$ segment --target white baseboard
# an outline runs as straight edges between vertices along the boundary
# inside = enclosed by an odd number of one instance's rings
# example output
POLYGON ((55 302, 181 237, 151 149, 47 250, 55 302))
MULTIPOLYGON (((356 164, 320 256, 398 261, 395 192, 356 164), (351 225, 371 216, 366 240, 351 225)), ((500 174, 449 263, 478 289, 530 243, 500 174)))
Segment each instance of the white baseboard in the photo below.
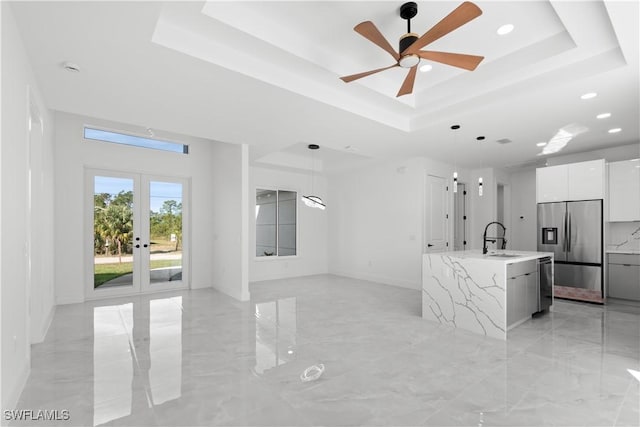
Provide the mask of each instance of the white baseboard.
POLYGON ((321 271, 315 271, 305 272, 301 274, 299 273, 284 273, 279 272, 274 274, 260 275, 259 276, 250 278, 249 283, 258 282, 273 280, 286 279, 300 277, 312 276, 316 275, 331 274, 325 269, 321 271))
POLYGON ((327 274, 347 277, 360 280, 364 280, 383 284, 403 288, 417 290, 421 290, 422 288, 421 283, 409 281, 404 279, 400 279, 378 275, 358 272, 332 271, 327 274))
POLYGON ((19 375, 15 383, 12 388, 7 395, 3 396, 2 409, 7 410, 15 409, 18 403, 21 394, 25 386, 30 373, 30 368, 29 361, 25 360, 19 370, 19 375))
POLYGON ((42 326, 37 336, 32 338, 31 344, 35 344, 43 342, 49 329, 53 319, 56 309, 56 305, 54 304, 49 311, 43 322, 42 326))
POLYGON ((230 290, 226 288, 220 287, 219 287, 214 284, 212 287, 213 289, 231 297, 237 300, 242 302, 251 300, 250 299, 250 294, 248 291, 244 292, 239 292, 236 290, 230 290))
POLYGON ((60 305, 71 304, 82 303, 86 301, 81 297, 80 298, 76 297, 57 297, 56 300, 56 305, 60 305))

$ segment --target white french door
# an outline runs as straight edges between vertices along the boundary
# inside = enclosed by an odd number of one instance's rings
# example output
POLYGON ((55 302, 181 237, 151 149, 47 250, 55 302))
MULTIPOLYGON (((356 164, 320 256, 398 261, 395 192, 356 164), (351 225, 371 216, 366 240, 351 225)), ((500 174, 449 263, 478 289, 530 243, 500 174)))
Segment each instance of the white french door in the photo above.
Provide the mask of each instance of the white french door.
POLYGON ((180 178, 156 176, 123 172, 90 169, 86 174, 87 201, 86 252, 86 298, 95 298, 187 288, 189 283, 188 197, 188 180, 180 178))

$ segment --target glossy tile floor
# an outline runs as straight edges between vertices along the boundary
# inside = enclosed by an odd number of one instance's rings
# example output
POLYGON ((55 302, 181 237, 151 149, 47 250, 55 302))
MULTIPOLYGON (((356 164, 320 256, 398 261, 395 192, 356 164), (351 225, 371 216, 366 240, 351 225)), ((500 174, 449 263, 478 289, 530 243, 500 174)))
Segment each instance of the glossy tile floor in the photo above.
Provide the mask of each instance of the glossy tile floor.
POLYGON ((18 405, 22 409, 70 410, 70 420, 44 424, 88 426, 103 425, 156 426, 244 425, 277 426, 336 425, 447 425, 470 426, 494 425, 527 426, 549 425, 640 426, 640 308, 626 305, 599 306, 557 301, 551 313, 531 320, 511 332, 506 342, 452 329, 421 319, 421 292, 328 275, 256 283, 251 286, 252 302, 243 304, 212 290, 187 291, 134 297, 58 307, 45 343, 33 346, 32 372, 18 405), (323 362, 326 371, 316 382, 301 382, 300 375, 308 366, 323 362))

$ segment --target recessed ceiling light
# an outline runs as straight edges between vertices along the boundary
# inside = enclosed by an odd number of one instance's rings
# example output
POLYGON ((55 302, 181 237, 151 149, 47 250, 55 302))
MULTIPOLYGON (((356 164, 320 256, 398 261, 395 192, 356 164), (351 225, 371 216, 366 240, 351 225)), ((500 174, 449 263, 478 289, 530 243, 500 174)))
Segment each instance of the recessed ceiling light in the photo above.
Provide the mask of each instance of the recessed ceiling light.
POLYGON ((536 146, 541 147, 543 147, 547 145, 547 142, 540 142, 536 144, 536 146))
POLYGON ((432 66, 431 64, 424 64, 419 68, 421 72, 426 72, 431 71, 433 67, 432 66))
POLYGON ((512 24, 505 24, 498 28, 497 33, 499 35, 504 35, 508 34, 513 31, 514 27, 514 25, 512 24))
POLYGON ((584 100, 594 98, 598 95, 596 94, 598 93, 592 92, 584 94, 580 98, 584 100))
POLYGON ((609 130, 608 133, 617 133, 621 131, 623 129, 619 128, 613 128, 609 130))
POLYGON ((611 115, 611 113, 601 113, 603 114, 599 114, 595 117, 598 119, 600 119, 609 118, 611 115))

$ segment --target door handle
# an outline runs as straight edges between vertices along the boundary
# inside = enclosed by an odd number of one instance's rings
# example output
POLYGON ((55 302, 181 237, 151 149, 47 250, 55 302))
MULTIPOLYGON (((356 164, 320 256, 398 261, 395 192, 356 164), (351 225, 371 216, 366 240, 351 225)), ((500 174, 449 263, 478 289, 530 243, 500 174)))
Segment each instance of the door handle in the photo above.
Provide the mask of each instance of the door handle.
POLYGON ((148 247, 148 244, 144 244, 143 246, 144 248, 148 247))
POLYGON ((563 252, 565 252, 568 250, 567 247, 567 221, 568 213, 569 212, 565 211, 563 221, 563 243, 562 241, 563 247, 563 252))
POLYGON ((571 250, 571 216, 572 215, 568 214, 568 232, 567 247, 567 251, 570 252, 571 250))
POLYGON ((136 248, 140 248, 140 245, 138 244, 135 245, 136 248))
POLYGON ((431 247, 434 245, 431 244, 427 244, 427 247, 431 247))

